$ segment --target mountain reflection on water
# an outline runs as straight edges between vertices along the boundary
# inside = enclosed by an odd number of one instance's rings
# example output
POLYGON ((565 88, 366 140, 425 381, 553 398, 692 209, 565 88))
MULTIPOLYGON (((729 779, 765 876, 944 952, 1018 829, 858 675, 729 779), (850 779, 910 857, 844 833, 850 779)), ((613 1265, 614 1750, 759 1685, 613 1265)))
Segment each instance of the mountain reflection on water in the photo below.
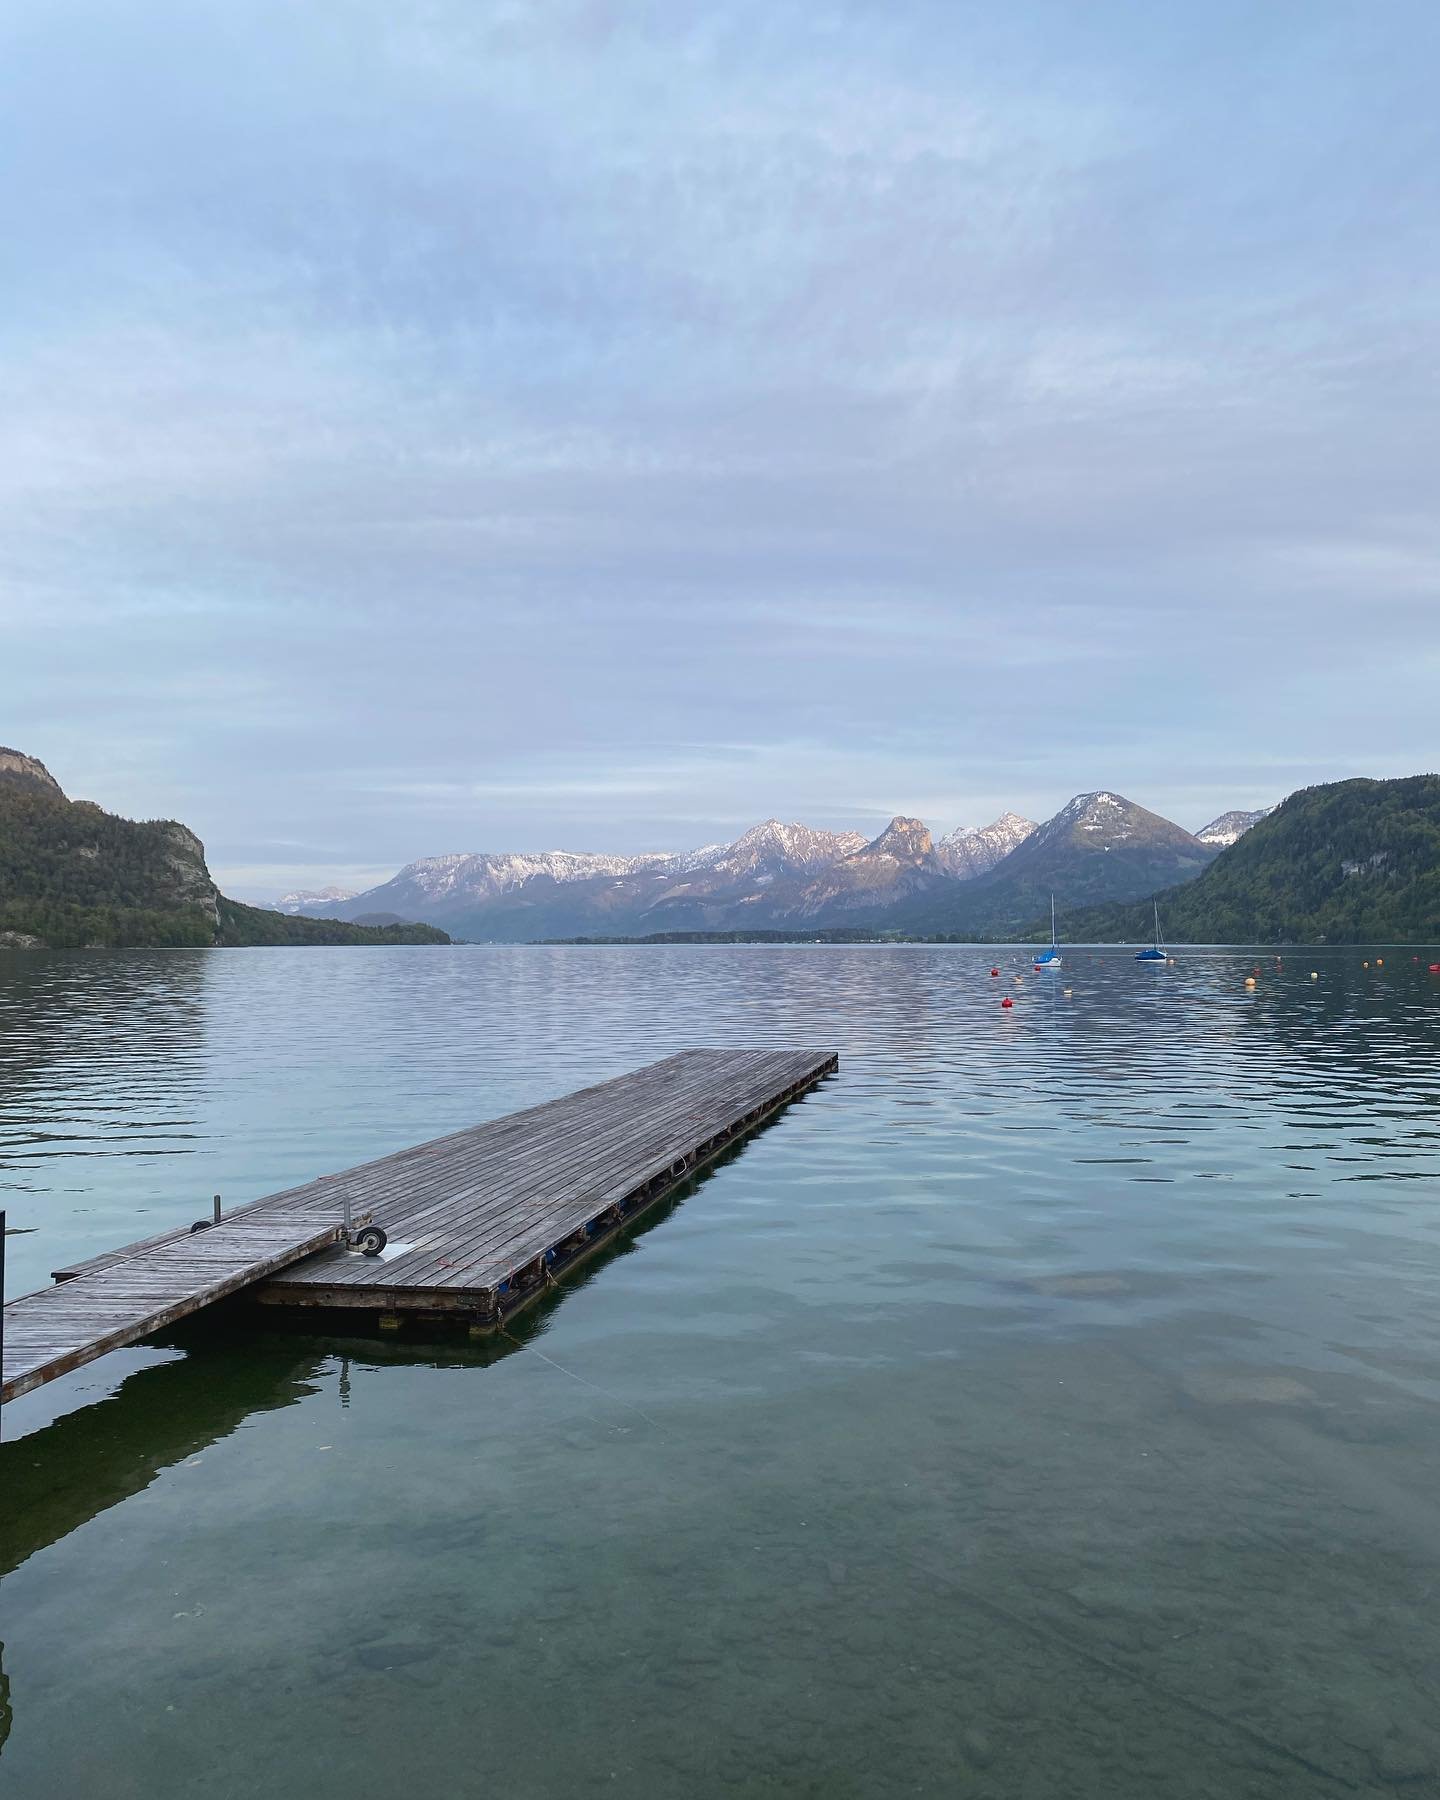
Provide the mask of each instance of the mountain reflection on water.
POLYGON ((0 1179, 12 1217, 11 1292, 69 1258, 195 1215, 197 1196, 247 1197, 581 1085, 693 1043, 819 1044, 839 1049, 842 1071, 516 1335, 528 1349, 275 1333, 236 1311, 123 1357, 8 1408, 0 1462, 0 1639, 14 1717, 2 1764, 7 1796, 346 1795, 422 1780, 503 1777, 510 1793, 1211 1796, 1424 1793, 1440 1782, 1440 1632, 1428 1601, 1440 1573, 1439 985, 1406 951, 1364 970, 1361 951, 1192 952, 1171 968, 1138 971, 1124 953, 1069 952, 1061 980, 987 949, 660 948, 187 953, 0 958, 0 1179))

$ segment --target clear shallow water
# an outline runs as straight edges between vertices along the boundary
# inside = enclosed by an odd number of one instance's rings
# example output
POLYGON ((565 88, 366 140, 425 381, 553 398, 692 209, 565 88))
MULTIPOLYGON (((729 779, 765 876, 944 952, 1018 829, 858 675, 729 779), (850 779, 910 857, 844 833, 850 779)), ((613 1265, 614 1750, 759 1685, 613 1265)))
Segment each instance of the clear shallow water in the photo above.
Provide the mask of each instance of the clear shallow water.
POLYGON ((13 1296, 71 1257, 196 1215, 216 1189, 234 1202, 603 1077, 690 1043, 833 1044, 843 1069, 520 1332, 526 1348, 274 1334, 237 1320, 109 1359, 6 1410, 0 1474, 2 1788, 7 1797, 344 1796, 429 1787, 526 1795, 1296 1796, 1440 1792, 1440 983, 1398 950, 1367 972, 1357 951, 1302 953, 1243 989, 1255 953, 1193 953, 1166 970, 1095 952, 1042 979, 1011 955, 953 949, 663 948, 236 952, 0 957, 0 1166, 13 1296))

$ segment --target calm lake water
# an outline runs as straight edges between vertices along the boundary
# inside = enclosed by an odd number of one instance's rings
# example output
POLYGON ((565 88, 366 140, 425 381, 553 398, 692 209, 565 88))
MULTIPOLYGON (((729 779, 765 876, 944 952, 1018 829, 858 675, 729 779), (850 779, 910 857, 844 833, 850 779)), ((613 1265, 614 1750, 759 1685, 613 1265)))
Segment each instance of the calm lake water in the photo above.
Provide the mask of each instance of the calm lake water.
POLYGON ((1440 1773, 1440 980, 1399 949, 1365 970, 1361 951, 1195 952, 1160 970, 1097 951, 1042 979, 1016 954, 948 948, 480 948, 0 955, 0 1166, 12 1297, 67 1259, 198 1216, 216 1190, 233 1203, 615 1074, 686 1045, 834 1046, 842 1069, 516 1332, 524 1347, 276 1333, 237 1319, 113 1357, 6 1409, 0 1473, 0 1789, 8 1800, 340 1800, 415 1792, 511 1796, 962 1795, 978 1800, 1436 1794, 1440 1773))

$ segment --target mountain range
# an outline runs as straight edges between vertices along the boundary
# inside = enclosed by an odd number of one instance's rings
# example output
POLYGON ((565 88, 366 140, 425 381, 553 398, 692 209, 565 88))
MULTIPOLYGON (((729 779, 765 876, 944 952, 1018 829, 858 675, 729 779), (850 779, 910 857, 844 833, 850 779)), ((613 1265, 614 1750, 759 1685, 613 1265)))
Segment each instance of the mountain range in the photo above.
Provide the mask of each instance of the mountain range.
POLYGON ((844 928, 999 935, 1022 928, 1052 888, 1067 903, 1131 899, 1185 879, 1206 866, 1245 814, 1229 813, 1206 828, 1217 840, 1194 834, 1110 791, 1078 795, 1043 825, 1009 812, 983 828, 958 828, 936 842, 923 820, 899 814, 874 838, 769 819, 730 843, 683 852, 624 855, 559 850, 539 853, 471 852, 420 859, 375 888, 343 897, 290 895, 280 905, 311 918, 422 920, 469 939, 502 942, 589 935, 644 936, 660 933, 844 928))
POLYGON ((1228 811, 1195 834, 1107 789, 1080 794, 1039 826, 1015 814, 935 840, 922 820, 899 814, 875 837, 766 820, 730 842, 677 853, 467 853, 423 859, 367 892, 296 892, 271 910, 242 905, 217 890, 199 837, 175 820, 130 821, 67 795, 41 761, 0 746, 0 948, 445 942, 447 931, 496 942, 541 938, 718 935, 1036 939, 1048 926, 1049 897, 1059 899, 1061 937, 1071 943, 1148 940, 1154 895, 1167 936, 1183 942, 1360 941, 1427 943, 1440 939, 1440 776, 1348 780, 1300 790, 1272 809, 1228 811))

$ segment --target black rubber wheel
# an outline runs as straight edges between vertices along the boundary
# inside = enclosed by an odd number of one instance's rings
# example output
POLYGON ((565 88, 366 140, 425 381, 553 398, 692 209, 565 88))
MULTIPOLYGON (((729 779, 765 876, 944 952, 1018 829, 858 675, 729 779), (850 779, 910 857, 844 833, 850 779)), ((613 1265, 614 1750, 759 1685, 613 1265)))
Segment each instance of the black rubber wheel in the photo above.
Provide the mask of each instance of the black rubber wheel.
POLYGON ((213 1220, 200 1219, 193 1222, 190 1228, 190 1235, 198 1233, 210 1228, 214 1222, 213 1220))
POLYGON ((386 1247, 388 1240, 386 1232, 377 1225, 371 1225, 364 1228, 357 1233, 354 1240, 355 1246, 362 1254, 373 1257, 379 1255, 386 1247))

